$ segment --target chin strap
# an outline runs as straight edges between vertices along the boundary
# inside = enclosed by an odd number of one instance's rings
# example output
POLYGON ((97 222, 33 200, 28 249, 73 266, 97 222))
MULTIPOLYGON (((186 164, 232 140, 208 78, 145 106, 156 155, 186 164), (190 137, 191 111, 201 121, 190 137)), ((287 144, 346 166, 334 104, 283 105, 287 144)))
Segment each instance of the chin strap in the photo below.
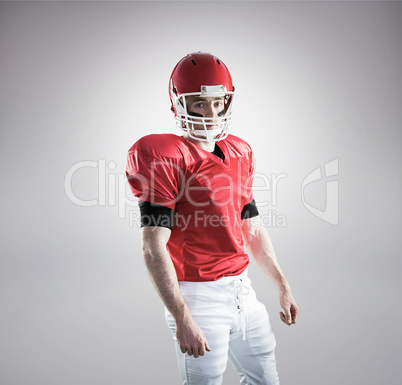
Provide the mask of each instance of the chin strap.
POLYGON ((189 133, 192 138, 194 134, 195 139, 200 138, 206 139, 207 142, 215 141, 215 138, 222 133, 222 129, 220 128, 217 129, 205 130, 190 130, 189 133))

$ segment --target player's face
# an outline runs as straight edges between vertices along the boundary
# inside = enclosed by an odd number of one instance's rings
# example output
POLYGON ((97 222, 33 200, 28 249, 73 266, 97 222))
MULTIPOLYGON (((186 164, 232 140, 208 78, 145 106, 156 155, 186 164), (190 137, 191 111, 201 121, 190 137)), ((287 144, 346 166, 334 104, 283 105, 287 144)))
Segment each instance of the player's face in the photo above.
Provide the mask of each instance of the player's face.
MULTIPOLYGON (((211 97, 191 96, 186 97, 187 110, 188 114, 195 117, 212 118, 206 121, 207 125, 207 129, 213 129, 217 128, 217 124, 214 124, 214 118, 221 116, 224 112, 224 97, 211 97)), ((193 124, 193 129, 203 129, 203 124, 193 124)))

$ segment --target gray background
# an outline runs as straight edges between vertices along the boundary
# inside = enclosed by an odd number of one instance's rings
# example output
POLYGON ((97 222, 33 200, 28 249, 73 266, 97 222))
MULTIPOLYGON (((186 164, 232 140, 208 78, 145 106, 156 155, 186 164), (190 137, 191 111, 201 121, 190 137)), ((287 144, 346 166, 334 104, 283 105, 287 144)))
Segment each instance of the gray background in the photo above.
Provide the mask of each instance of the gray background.
MULTIPOLYGON (((298 324, 289 328, 280 321, 278 296, 273 286, 252 262, 249 272, 260 300, 267 305, 278 341, 277 360, 282 384, 399 384, 401 305, 400 301, 401 245, 401 176, 402 4, 398 2, 120 2, 4 2, 0 4, 1 190, 1 276, 0 383, 6 385, 125 384, 179 384, 171 336, 164 322, 162 305, 147 276, 142 262, 138 225, 130 223, 128 215, 138 209, 126 185, 112 183, 123 176, 127 150, 139 137, 152 132, 175 132, 167 94, 169 76, 175 64, 187 53, 200 50, 214 53, 230 67, 236 89, 233 133, 246 139, 253 147, 257 158, 257 172, 268 175, 287 173, 278 185, 276 205, 260 206, 262 216, 273 210, 287 219, 285 227, 268 226, 282 267, 290 283, 301 310, 298 324), (339 161, 339 181, 339 223, 334 227, 309 212, 301 201, 301 182, 313 170, 338 157, 339 161), (83 161, 115 163, 116 167, 106 168, 107 202, 86 208, 72 203, 65 193, 65 175, 71 166, 83 161)), ((75 172, 71 183, 74 194, 82 200, 96 199, 105 192, 100 185, 97 168, 85 167, 75 172)), ((326 178, 305 188, 307 202, 323 210, 325 205, 326 178)), ((233 370, 229 367, 223 384, 237 384, 233 370)), ((270 200, 271 192, 258 191, 258 201, 270 200)))

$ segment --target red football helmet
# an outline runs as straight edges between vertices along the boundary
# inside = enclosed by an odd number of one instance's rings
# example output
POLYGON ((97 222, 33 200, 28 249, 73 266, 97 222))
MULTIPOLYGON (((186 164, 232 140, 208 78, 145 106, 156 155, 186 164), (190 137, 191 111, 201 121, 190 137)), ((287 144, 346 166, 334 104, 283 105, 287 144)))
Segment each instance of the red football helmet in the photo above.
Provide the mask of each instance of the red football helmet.
POLYGON ((208 142, 221 140, 227 137, 227 131, 231 121, 231 115, 232 101, 234 93, 231 76, 225 64, 218 58, 208 53, 197 52, 189 54, 179 61, 173 70, 170 78, 169 87, 169 94, 172 106, 171 108, 175 116, 176 124, 183 130, 188 132, 189 136, 195 139, 208 142), (186 100, 186 96, 215 97, 222 97, 223 101, 223 110, 213 119, 205 117, 199 114, 188 113, 187 109, 186 100), (203 129, 194 129, 195 125, 203 127, 203 129))

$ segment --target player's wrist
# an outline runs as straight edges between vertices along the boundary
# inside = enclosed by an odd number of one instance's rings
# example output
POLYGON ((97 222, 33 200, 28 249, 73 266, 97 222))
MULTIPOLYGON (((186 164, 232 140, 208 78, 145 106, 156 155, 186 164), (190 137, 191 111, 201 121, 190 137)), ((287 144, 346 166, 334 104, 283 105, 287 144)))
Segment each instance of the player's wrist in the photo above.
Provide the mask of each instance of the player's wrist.
POLYGON ((283 282, 278 285, 278 290, 280 295, 283 296, 291 294, 291 290, 290 286, 287 282, 283 282))
POLYGON ((174 314, 175 321, 177 326, 179 326, 187 324, 193 320, 192 315, 187 306, 186 308, 182 309, 182 311, 175 315, 174 314))

